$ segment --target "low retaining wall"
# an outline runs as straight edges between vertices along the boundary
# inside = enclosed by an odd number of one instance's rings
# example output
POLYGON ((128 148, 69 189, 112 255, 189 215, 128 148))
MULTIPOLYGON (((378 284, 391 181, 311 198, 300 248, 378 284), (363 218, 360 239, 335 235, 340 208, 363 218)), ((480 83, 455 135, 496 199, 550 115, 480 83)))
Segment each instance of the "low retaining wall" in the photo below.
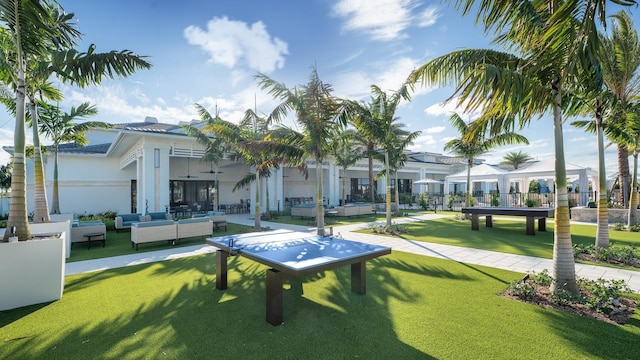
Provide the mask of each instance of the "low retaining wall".
MULTIPOLYGON (((583 222, 593 223, 597 223, 597 208, 578 207, 574 207, 570 209, 571 216, 571 220, 583 222)), ((609 224, 622 223, 626 224, 628 217, 628 209, 608 209, 608 220, 609 224)), ((640 219, 640 210, 636 210, 638 215, 638 219, 640 219)))

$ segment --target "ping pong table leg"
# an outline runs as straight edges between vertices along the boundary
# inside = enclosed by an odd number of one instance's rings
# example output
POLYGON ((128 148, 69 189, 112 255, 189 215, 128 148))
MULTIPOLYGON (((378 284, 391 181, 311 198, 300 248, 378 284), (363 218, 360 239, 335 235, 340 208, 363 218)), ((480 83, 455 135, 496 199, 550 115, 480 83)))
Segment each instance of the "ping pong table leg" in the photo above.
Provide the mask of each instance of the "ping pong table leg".
POLYGON ((535 218, 532 216, 527 216, 526 219, 526 234, 529 235, 535 235, 535 227, 534 229, 535 218))
POLYGON ((351 264, 351 291, 355 293, 363 295, 366 294, 366 261, 361 261, 356 263, 351 264))
POLYGON ((272 326, 278 326, 282 324, 283 320, 283 284, 284 276, 278 271, 274 269, 269 269, 266 273, 266 319, 272 326))
POLYGON ((221 250, 216 250, 216 288, 220 290, 227 289, 227 268, 228 266, 227 261, 229 254, 228 252, 221 250))

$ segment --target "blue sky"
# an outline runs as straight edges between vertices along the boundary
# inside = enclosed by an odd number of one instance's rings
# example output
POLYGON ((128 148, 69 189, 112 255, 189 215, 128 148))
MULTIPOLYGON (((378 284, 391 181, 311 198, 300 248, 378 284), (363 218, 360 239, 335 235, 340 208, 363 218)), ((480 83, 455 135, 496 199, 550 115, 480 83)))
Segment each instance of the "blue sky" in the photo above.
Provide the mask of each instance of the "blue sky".
MULTIPOLYGON (((104 81, 100 86, 81 89, 60 85, 66 97, 60 105, 64 110, 89 100, 100 112, 93 120, 115 123, 142 121, 146 116, 156 117, 160 122, 175 123, 197 119, 194 103, 203 105, 213 112, 217 106, 223 119, 238 122, 246 109, 256 107, 259 112, 269 113, 276 104, 270 96, 257 88, 254 77, 259 71, 290 87, 306 83, 314 64, 323 81, 332 85, 337 96, 361 100, 370 100, 370 87, 373 83, 386 90, 398 89, 413 69, 431 59, 457 49, 489 47, 491 42, 475 24, 472 17, 463 18, 455 10, 440 2, 412 0, 334 0, 226 1, 186 0, 179 2, 143 0, 112 0, 108 1, 60 0, 66 11, 75 13, 79 29, 84 35, 79 49, 84 50, 93 42, 101 52, 126 49, 147 56, 153 69, 140 71, 129 78, 104 81)), ((459 134, 447 122, 451 112, 456 110, 453 103, 441 104, 452 92, 450 88, 436 89, 418 88, 411 102, 402 103, 397 114, 410 131, 422 131, 412 150, 442 153, 445 142, 459 134)), ((530 144, 501 147, 484 156, 488 163, 497 164, 507 152, 521 150, 539 159, 553 158, 553 128, 550 116, 532 122, 522 133, 529 138, 530 144)), ((597 168, 595 137, 564 124, 567 162, 597 168)), ((0 114, 0 145, 12 145, 14 122, 9 115, 0 114)), ((607 150, 608 175, 616 170, 614 147, 607 150)), ((8 154, 1 152, 0 163, 8 162, 8 154)), ((467 113, 464 118, 474 119, 476 115, 467 113)))

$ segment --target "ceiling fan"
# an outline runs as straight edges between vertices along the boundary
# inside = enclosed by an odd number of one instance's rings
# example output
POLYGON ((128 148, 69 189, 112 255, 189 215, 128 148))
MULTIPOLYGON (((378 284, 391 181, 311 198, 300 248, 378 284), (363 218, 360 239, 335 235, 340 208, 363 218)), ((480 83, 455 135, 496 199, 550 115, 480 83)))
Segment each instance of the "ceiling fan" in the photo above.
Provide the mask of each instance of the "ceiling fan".
POLYGON ((191 176, 190 174, 190 170, 189 163, 190 165, 190 160, 191 159, 187 158, 187 175, 185 176, 178 176, 181 178, 186 178, 188 179, 193 178, 197 178, 197 176, 191 176))
POLYGON ((209 171, 201 171, 200 173, 214 174, 216 173, 220 174, 221 173, 225 173, 222 171, 217 171, 213 169, 213 164, 211 164, 211 170, 209 171))

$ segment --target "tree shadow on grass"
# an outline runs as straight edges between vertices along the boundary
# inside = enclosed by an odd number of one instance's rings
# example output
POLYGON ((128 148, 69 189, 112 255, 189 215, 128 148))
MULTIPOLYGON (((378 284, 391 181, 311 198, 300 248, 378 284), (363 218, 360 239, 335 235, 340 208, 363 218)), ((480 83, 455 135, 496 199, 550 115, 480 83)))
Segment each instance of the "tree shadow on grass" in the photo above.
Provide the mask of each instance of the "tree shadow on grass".
MULTIPOLYGON (((276 328, 265 322, 265 267, 237 256, 229 261, 229 288, 223 291, 215 289, 215 254, 194 257, 73 276, 63 299, 58 302, 31 309, 30 314, 38 316, 39 311, 52 313, 55 306, 60 314, 51 314, 57 321, 41 325, 24 339, 3 344, 0 354, 1 358, 31 359, 36 358, 63 359, 114 358, 120 359, 159 358, 200 359, 223 358, 353 358, 430 358, 428 355, 399 340, 396 335, 388 307, 390 300, 410 301, 420 295, 404 287, 402 282, 392 276, 388 264, 412 272, 411 266, 391 261, 368 265, 369 290, 365 296, 350 293, 349 267, 311 276, 301 279, 306 290, 303 296, 293 288, 284 292, 284 324, 276 328)), ((16 312, 6 317, 17 321, 26 312, 16 312)), ((18 337, 7 328, 10 336, 18 337)))

